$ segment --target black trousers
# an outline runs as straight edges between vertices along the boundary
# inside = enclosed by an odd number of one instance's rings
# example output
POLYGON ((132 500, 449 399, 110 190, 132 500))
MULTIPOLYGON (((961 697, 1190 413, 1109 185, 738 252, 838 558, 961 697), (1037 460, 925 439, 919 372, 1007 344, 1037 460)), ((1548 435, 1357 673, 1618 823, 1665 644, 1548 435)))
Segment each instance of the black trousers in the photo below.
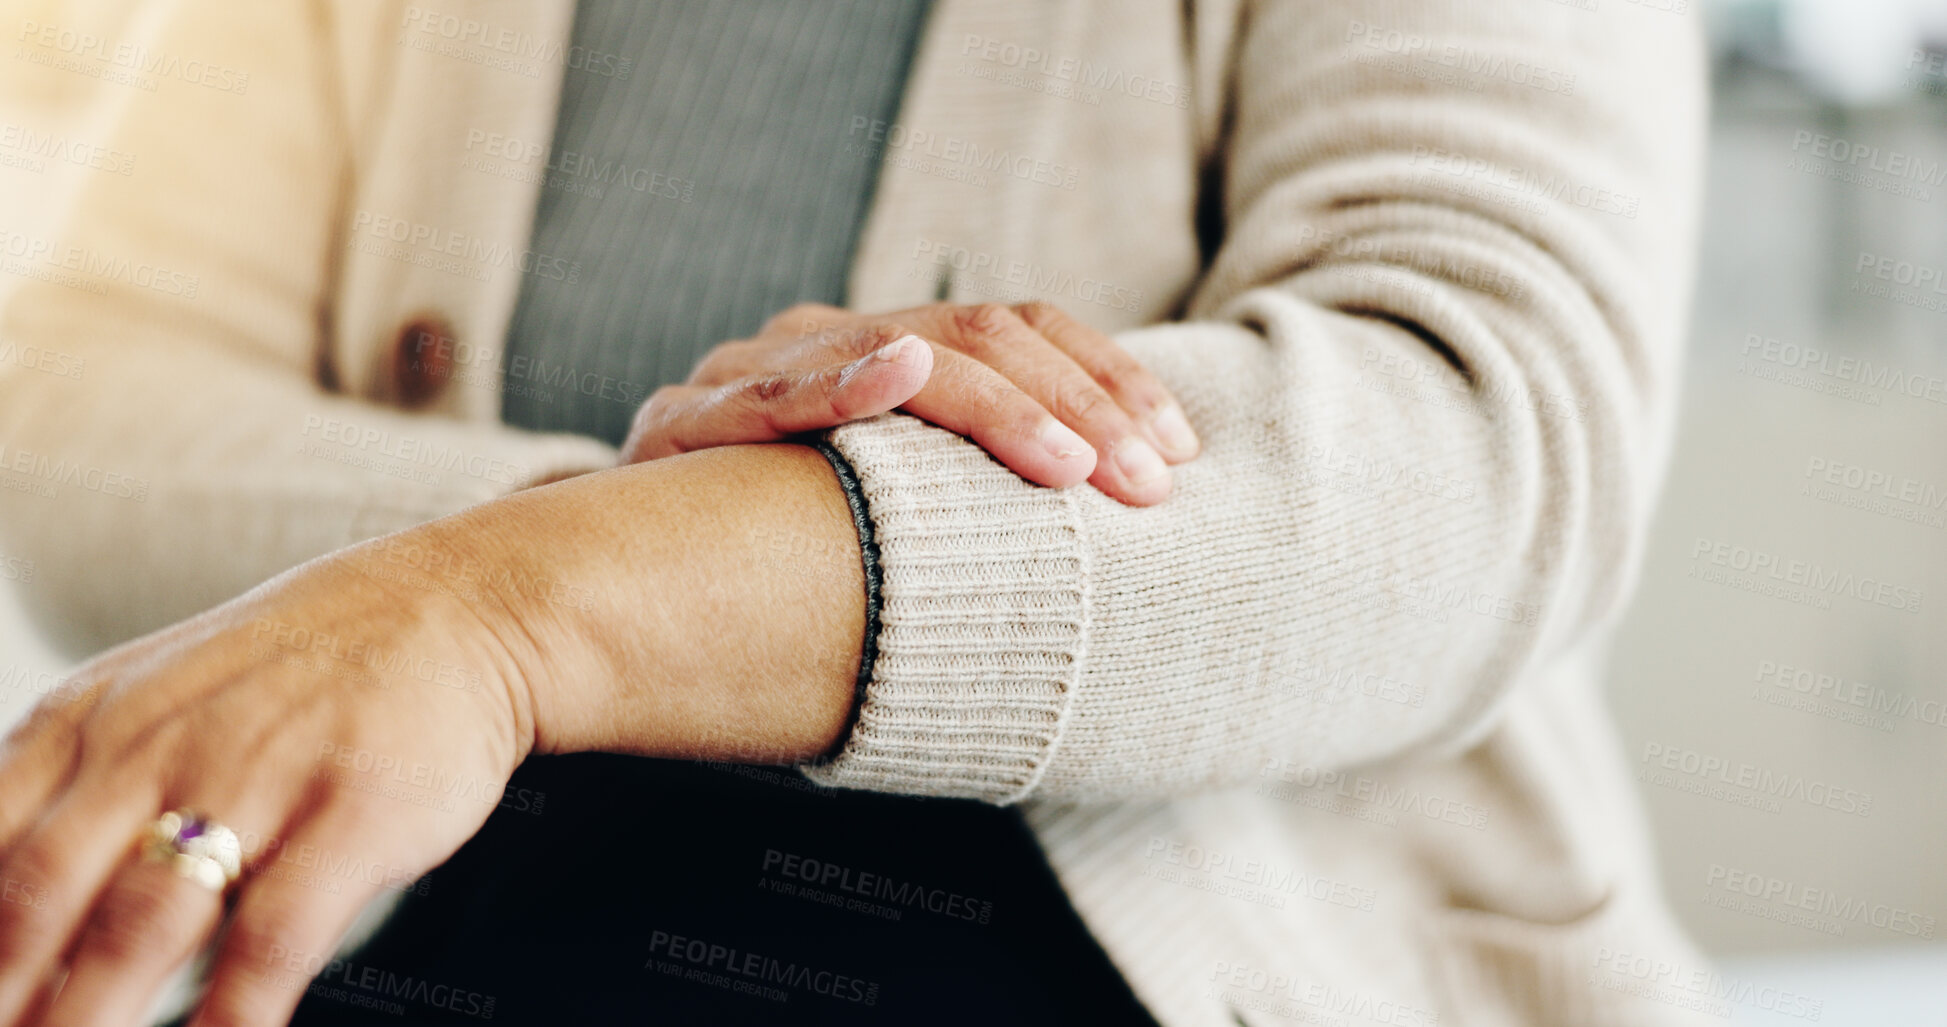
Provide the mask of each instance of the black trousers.
POLYGON ((379 1024, 981 1024, 1086 1024, 1155 1026, 1071 907, 1018 812, 970 802, 929 800, 817 789, 789 770, 705 765, 601 755, 534 758, 522 767, 482 832, 409 894, 388 927, 358 955, 327 968, 311 986, 293 1023, 309 1027, 379 1024))

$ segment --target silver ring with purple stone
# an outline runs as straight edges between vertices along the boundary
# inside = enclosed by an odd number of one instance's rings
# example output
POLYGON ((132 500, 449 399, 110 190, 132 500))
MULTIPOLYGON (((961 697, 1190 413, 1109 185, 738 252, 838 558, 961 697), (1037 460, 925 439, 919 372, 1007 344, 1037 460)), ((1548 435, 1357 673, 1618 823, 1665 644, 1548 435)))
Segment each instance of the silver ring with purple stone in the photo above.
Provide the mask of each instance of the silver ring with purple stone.
POLYGON ((148 859, 168 863, 175 872, 220 894, 241 875, 241 843, 234 831, 207 817, 187 809, 180 809, 162 814, 150 826, 144 850, 148 859))

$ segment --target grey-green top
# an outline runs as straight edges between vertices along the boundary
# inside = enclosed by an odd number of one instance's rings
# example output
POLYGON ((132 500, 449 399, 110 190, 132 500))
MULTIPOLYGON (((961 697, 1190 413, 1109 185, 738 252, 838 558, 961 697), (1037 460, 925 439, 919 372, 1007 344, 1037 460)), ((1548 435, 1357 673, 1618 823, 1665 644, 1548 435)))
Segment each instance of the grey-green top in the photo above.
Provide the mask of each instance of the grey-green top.
POLYGON ((583 60, 570 62, 530 247, 580 266, 572 281, 525 275, 507 344, 507 365, 538 370, 509 376, 502 419, 520 427, 581 432, 619 444, 640 401, 661 384, 682 381, 699 358, 719 342, 750 335, 772 314, 797 301, 843 304, 847 270, 877 175, 876 152, 861 125, 894 119, 928 3, 907 0, 580 0, 572 37, 583 60))

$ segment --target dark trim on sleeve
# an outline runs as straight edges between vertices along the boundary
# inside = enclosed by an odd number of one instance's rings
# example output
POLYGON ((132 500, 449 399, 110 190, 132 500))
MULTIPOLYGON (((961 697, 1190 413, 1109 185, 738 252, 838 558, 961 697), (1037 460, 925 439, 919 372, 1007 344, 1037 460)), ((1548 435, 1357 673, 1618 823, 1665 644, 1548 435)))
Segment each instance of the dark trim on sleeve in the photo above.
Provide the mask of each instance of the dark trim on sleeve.
POLYGON ((873 676, 880 628, 882 576, 874 529, 862 487, 850 462, 823 437, 808 440, 807 444, 822 454, 831 465, 845 494, 858 537, 861 552, 866 595, 865 629, 855 687, 854 700, 845 725, 832 749, 810 762, 811 767, 829 763, 842 752, 856 725, 873 676))

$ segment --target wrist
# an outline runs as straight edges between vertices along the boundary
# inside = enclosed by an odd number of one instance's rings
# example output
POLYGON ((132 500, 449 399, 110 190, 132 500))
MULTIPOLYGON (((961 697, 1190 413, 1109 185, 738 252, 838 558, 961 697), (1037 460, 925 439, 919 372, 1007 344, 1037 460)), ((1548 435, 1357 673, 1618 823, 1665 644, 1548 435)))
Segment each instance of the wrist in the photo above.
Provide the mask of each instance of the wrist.
POLYGON ((865 590, 858 539, 844 492, 826 458, 807 446, 777 444, 723 447, 590 474, 548 488, 519 493, 440 522, 442 543, 482 567, 481 615, 507 652, 515 689, 531 714, 536 752, 610 751, 669 757, 791 763, 820 756, 839 738, 850 715, 864 629, 865 590))
POLYGON ((489 583, 495 576, 495 562, 474 537, 455 530, 449 517, 379 538, 346 551, 338 561, 357 575, 355 591, 368 593, 370 606, 422 641, 395 655, 434 666, 434 681, 478 696, 485 702, 515 766, 534 750, 537 738, 535 708, 529 684, 532 663, 522 642, 515 611, 489 583))
POLYGON ((597 608, 597 593, 582 579, 570 584, 565 576, 573 573, 563 555, 564 544, 573 541, 571 533, 536 533, 529 518, 499 500, 413 530, 422 534, 408 543, 422 548, 427 562, 444 568, 444 618, 457 632, 476 639, 490 655, 505 702, 527 753, 577 751, 556 743, 584 707, 593 705, 592 689, 604 676, 587 642, 588 622, 597 608))

